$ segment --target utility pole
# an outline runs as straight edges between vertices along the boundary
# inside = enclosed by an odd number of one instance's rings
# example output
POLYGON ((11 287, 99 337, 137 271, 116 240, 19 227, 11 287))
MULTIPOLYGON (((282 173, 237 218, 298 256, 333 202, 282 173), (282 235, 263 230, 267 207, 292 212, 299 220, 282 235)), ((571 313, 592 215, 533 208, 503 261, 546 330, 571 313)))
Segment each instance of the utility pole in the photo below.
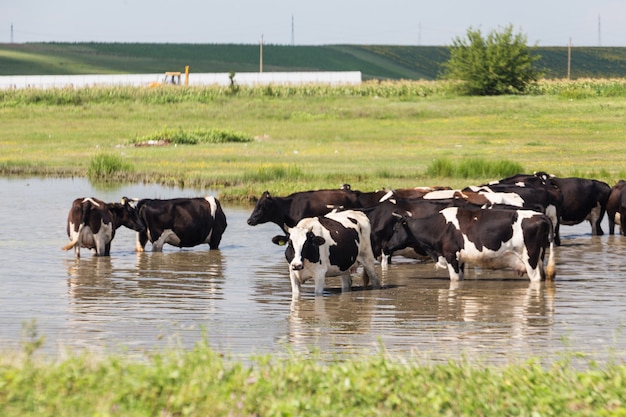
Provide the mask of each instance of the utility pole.
POLYGON ((601 18, 599 14, 598 19, 598 45, 599 47, 602 46, 601 39, 601 18))
POLYGON ((14 43, 14 38, 13 23, 11 23, 10 30, 10 42, 13 43, 14 43))
POLYGON ((421 22, 418 22, 418 37, 417 42, 418 46, 421 46, 421 22))
POLYGON ((294 16, 292 13, 291 22, 291 45, 294 46, 295 44, 295 27, 294 20, 294 16))
POLYGON ((263 71, 263 34, 261 35, 260 44, 260 59, 259 72, 262 73, 263 71))
POLYGON ((568 82, 570 80, 571 70, 571 37, 569 38, 568 49, 567 70, 567 78, 568 82))

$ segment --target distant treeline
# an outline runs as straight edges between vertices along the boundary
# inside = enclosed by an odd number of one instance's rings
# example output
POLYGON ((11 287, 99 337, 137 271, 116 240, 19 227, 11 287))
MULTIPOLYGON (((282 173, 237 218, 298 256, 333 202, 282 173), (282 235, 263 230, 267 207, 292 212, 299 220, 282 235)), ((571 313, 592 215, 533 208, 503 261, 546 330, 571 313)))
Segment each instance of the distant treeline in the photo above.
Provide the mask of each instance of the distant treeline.
MULTIPOLYGON (((108 74, 113 73, 159 73, 169 71, 183 71, 188 64, 191 72, 255 72, 260 70, 260 45, 246 44, 153 44, 131 43, 27 43, 23 44, 0 44, 0 75, 108 74)), ((343 45, 295 46, 263 45, 263 71, 361 71, 364 80, 381 79, 436 80, 442 70, 441 64, 449 59, 449 49, 444 46, 343 45)), ((571 79, 590 78, 626 78, 626 47, 572 47, 569 67, 571 79)), ((532 52, 541 56, 537 64, 546 78, 566 78, 568 70, 568 47, 534 47, 532 52)))

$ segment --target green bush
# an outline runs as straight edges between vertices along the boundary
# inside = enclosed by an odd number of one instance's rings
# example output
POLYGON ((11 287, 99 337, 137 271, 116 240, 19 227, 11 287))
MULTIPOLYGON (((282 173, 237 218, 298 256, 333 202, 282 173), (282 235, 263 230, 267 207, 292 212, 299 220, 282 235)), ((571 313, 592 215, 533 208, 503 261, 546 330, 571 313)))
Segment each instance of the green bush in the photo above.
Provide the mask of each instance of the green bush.
POLYGON ((501 32, 493 31, 484 37, 479 29, 468 28, 466 40, 458 36, 450 48, 450 58, 445 64, 445 78, 464 81, 460 88, 462 93, 473 95, 494 95, 527 93, 532 85, 536 83, 541 73, 533 68, 533 63, 540 59, 539 55, 532 55, 526 44, 526 36, 519 34, 514 35, 512 25, 508 25, 501 32))

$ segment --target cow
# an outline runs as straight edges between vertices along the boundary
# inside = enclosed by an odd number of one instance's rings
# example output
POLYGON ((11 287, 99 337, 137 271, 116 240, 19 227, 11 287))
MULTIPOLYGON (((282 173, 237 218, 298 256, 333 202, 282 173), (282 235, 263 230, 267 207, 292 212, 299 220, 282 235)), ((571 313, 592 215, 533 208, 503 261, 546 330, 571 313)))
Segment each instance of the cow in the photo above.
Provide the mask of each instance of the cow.
POLYGON ((603 231, 601 227, 601 222, 604 216, 611 188, 607 183, 596 180, 573 177, 561 178, 550 175, 550 181, 556 185, 560 191, 563 197, 562 206, 560 212, 559 223, 563 225, 575 225, 587 220, 591 225, 591 231, 592 235, 603 235, 603 231))
POLYGON ((612 187, 606 206, 606 212, 609 223, 609 234, 613 235, 616 224, 620 226, 620 233, 626 237, 626 225, 624 224, 626 221, 626 181, 621 180, 612 187))
POLYGON ((280 235, 272 237, 272 242, 278 245, 287 245, 285 256, 289 264, 289 271, 293 297, 298 297, 301 292, 301 285, 311 277, 314 282, 316 295, 322 295, 326 276, 341 276, 342 284, 342 291, 350 291, 352 283, 351 274, 359 265, 363 265, 363 286, 367 287, 371 279, 372 288, 380 288, 380 281, 374 266, 374 260, 370 240, 370 224, 366 215, 360 212, 352 210, 330 212, 323 216, 303 218, 293 227, 287 228, 288 236, 280 235))
MULTIPOLYGON (((367 216, 370 222, 371 228, 371 242, 373 254, 376 258, 380 257, 381 268, 386 269, 393 253, 386 251, 389 241, 393 234, 393 228, 397 220, 395 214, 407 214, 413 217, 426 217, 436 213, 442 209, 448 207, 458 204, 463 204, 465 201, 454 199, 448 199, 426 200, 422 198, 412 199, 390 198, 372 207, 361 209, 367 216)), ((419 259, 428 259, 425 253, 410 249, 401 251, 402 256, 419 259)))
POLYGON ((537 173, 535 174, 519 174, 486 184, 479 186, 466 187, 463 191, 473 191, 481 193, 505 193, 516 194, 523 200, 522 207, 524 208, 543 212, 549 217, 553 224, 555 236, 554 239, 556 246, 560 245, 559 225, 563 203, 563 196, 559 188, 553 183, 548 175, 544 173, 537 173))
POLYGON ((553 280, 555 273, 553 229, 550 219, 544 214, 531 210, 509 210, 449 207, 432 216, 421 218, 413 218, 403 214, 394 227, 394 233, 388 247, 391 251, 408 246, 413 246, 426 253, 441 266, 446 265, 451 280, 463 280, 465 262, 476 266, 495 269, 511 268, 520 275, 526 273, 533 283, 545 279, 553 280), (549 248, 548 267, 544 269, 545 250, 549 248))
POLYGON ((358 195, 348 187, 343 189, 332 189, 297 192, 284 197, 274 197, 266 190, 257 202, 251 214, 247 220, 247 224, 253 226, 269 222, 275 223, 284 231, 295 226, 303 218, 322 216, 337 208, 347 209, 358 208, 362 206, 358 199, 358 195))
POLYGON ((81 247, 93 250, 96 256, 110 256, 110 248, 117 229, 121 226, 140 232, 146 228, 139 218, 133 202, 126 197, 122 198, 121 203, 107 203, 93 197, 78 198, 73 201, 67 220, 67 233, 71 242, 61 249, 66 250, 74 249, 75 257, 79 259, 81 247))
POLYGON ((224 232, 227 226, 226 217, 218 200, 212 196, 201 198, 147 199, 138 200, 137 209, 139 217, 145 225, 145 230, 137 233, 136 252, 143 252, 148 239, 152 244, 152 252, 161 252, 165 243, 181 248, 196 246, 207 242, 210 249, 218 249, 224 232))

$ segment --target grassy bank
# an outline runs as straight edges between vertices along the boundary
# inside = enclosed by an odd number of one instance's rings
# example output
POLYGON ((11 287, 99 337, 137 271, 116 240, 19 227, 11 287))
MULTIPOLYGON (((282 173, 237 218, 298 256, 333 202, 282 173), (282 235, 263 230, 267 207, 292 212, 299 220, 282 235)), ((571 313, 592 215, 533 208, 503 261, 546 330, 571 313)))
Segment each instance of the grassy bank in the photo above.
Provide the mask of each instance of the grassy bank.
POLYGON ((104 155, 119 158, 124 169, 107 174, 116 181, 142 181, 218 190, 225 200, 246 200, 268 189, 277 194, 316 188, 335 188, 344 183, 363 190, 431 185, 461 186, 492 180, 495 176, 488 168, 451 176, 434 168, 474 161, 478 167, 510 161, 528 172, 543 170, 559 176, 581 176, 601 179, 611 184, 626 176, 623 160, 623 115, 626 109, 626 80, 600 80, 571 82, 542 82, 533 96, 457 97, 448 83, 429 82, 367 83, 360 86, 333 88, 320 86, 239 88, 236 92, 229 88, 105 88, 42 90, 9 90, 0 92, 0 114, 4 125, 0 133, 0 172, 4 175, 40 175, 85 176, 93 159, 104 155), (136 146, 138 139, 169 130, 181 132, 212 131, 240 132, 252 141, 209 142, 136 146))
POLYGON ((626 416, 626 365, 612 363, 597 367, 592 362, 582 369, 574 369, 567 359, 544 368, 535 360, 503 366, 481 367, 462 361, 439 364, 423 364, 416 360, 390 357, 383 353, 372 357, 347 357, 342 361, 330 363, 296 355, 283 358, 260 357, 247 364, 232 362, 213 351, 204 341, 189 351, 175 350, 151 354, 140 361, 112 355, 98 358, 85 354, 54 362, 34 358, 26 352, 17 358, 4 356, 0 363, 0 402, 4 417, 87 416, 316 416, 359 415, 378 416, 417 415, 482 416, 626 416))

